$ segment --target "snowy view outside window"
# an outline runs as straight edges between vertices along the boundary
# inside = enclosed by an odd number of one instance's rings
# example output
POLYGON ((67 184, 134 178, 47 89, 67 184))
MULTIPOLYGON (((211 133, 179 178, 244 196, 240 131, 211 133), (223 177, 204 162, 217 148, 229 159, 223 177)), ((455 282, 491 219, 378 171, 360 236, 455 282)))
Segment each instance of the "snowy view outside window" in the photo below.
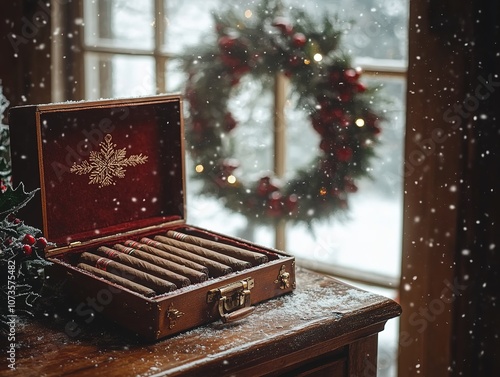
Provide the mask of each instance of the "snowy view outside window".
MULTIPOLYGON (((352 56, 355 63, 365 68, 364 83, 378 87, 387 101, 379 105, 387 120, 383 125, 380 145, 377 149, 378 158, 372 162, 372 179, 359 182, 359 191, 350 198, 348 218, 315 223, 311 230, 304 225, 287 226, 286 251, 307 262, 310 267, 334 266, 338 268, 356 269, 362 273, 382 275, 387 282, 395 284, 393 290, 370 287, 363 288, 395 298, 400 271, 402 219, 402 179, 404 124, 405 75, 407 55, 407 32, 408 2, 404 0, 325 0, 307 1, 290 0, 282 2, 285 6, 300 7, 312 15, 322 16, 327 12, 338 17, 346 29, 341 48, 352 56)), ((198 44, 202 41, 214 42, 212 11, 230 8, 243 12, 256 1, 227 2, 220 0, 165 0, 165 34, 155 32, 154 1, 117 0, 102 2, 85 0, 85 77, 87 98, 120 97, 154 94, 159 81, 165 80, 166 91, 182 91, 185 77, 174 57, 184 52, 187 47, 198 44), (160 51, 173 59, 155 60, 154 51, 160 51)), ((258 84, 243 79, 240 94, 231 98, 230 107, 241 126, 236 129, 235 137, 240 148, 235 152, 247 176, 252 176, 273 169, 273 147, 272 115, 273 93, 261 93, 258 84)), ((274 229, 247 223, 246 219, 227 210, 216 200, 203 198, 194 194, 198 182, 187 181, 188 223, 232 235, 240 236, 268 246, 274 246, 274 229)), ((294 108, 295 97, 292 92, 286 109, 287 125, 287 151, 286 162, 288 179, 314 155, 320 140, 310 125, 307 116, 294 108)), ((391 375, 397 341, 397 320, 391 320, 380 337, 381 349, 379 353, 380 375, 391 375)), ((192 171, 192 166, 187 159, 187 171, 192 171)))

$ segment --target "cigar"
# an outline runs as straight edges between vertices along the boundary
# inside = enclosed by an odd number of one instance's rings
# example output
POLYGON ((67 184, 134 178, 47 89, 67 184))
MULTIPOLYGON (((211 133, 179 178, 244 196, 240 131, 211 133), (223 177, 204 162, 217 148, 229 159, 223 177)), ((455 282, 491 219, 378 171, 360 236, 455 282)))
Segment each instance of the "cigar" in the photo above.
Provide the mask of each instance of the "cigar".
POLYGON ((152 289, 159 294, 169 292, 174 290, 177 288, 175 284, 158 278, 150 274, 140 271, 107 258, 102 257, 88 252, 83 252, 80 257, 80 262, 94 266, 100 269, 111 273, 115 275, 124 276, 133 281, 152 289))
POLYGON ((231 267, 227 265, 209 259, 186 251, 181 249, 152 240, 148 238, 142 238, 141 241, 143 243, 153 247, 167 252, 190 260, 203 265, 208 268, 209 272, 209 276, 216 277, 225 275, 233 271, 231 267))
POLYGON ((191 281, 186 277, 173 272, 137 258, 119 252, 106 246, 102 246, 97 249, 96 253, 101 256, 103 256, 128 266, 173 283, 179 288, 187 286, 191 284, 191 281))
POLYGON ((114 244, 113 249, 119 251, 117 252, 123 253, 148 262, 160 267, 170 270, 176 273, 187 277, 192 283, 196 283, 206 281, 208 277, 208 270, 206 267, 199 265, 204 272, 201 272, 195 269, 190 268, 185 265, 179 264, 139 250, 119 244, 114 244))
POLYGON ((237 259, 205 248, 171 238, 160 236, 156 236, 155 240, 167 245, 176 247, 178 248, 200 256, 230 266, 233 270, 240 271, 251 267, 251 263, 237 259))
POLYGON ((246 261, 252 264, 252 266, 256 266, 260 264, 268 262, 268 258, 267 255, 261 253, 255 252, 238 247, 217 242, 199 237, 189 235, 176 231, 168 231, 166 236, 185 242, 226 254, 235 258, 246 261))
POLYGON ((155 291, 142 285, 136 283, 132 281, 125 279, 118 275, 115 275, 87 264, 83 263, 80 263, 76 266, 81 269, 91 273, 96 276, 103 278, 111 282, 116 283, 130 290, 143 295, 149 297, 156 295, 155 291))
POLYGON ((209 271, 207 267, 193 261, 176 255, 170 254, 160 249, 155 248, 151 246, 141 243, 134 241, 128 240, 123 243, 129 247, 125 252, 130 255, 137 254, 138 250, 140 250, 163 259, 174 262, 193 269, 197 271, 202 272, 208 275, 209 271))

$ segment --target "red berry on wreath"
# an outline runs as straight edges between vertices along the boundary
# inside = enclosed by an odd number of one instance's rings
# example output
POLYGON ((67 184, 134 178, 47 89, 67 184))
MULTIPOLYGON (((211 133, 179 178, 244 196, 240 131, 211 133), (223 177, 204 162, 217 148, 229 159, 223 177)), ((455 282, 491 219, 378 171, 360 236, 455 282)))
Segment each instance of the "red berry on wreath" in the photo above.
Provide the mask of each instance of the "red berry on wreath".
POLYGON ((292 42, 295 47, 302 47, 307 43, 307 39, 305 35, 301 33, 295 33, 292 37, 292 42))
POLYGON ((337 150, 336 153, 337 158, 341 161, 347 162, 347 161, 351 160, 353 153, 352 149, 348 147, 344 147, 337 150))
POLYGON ((247 64, 245 62, 241 62, 238 64, 234 66, 233 73, 236 75, 243 76, 243 75, 251 70, 251 67, 247 64))
POLYGON ((36 240, 35 237, 29 234, 26 234, 23 239, 23 244, 27 245, 31 245, 35 244, 36 240))
POLYGON ((279 191, 275 191, 270 194, 270 197, 268 201, 268 205, 267 214, 272 217, 277 217, 281 215, 283 203, 282 200, 282 196, 280 192, 279 191))
POLYGON ((352 83, 357 81, 358 80, 360 76, 360 72, 359 71, 352 68, 350 68, 344 71, 344 76, 347 81, 352 83))
POLYGON ((356 86, 356 88, 357 92, 362 93, 366 91, 366 86, 361 83, 357 83, 356 86))
POLYGON ((279 188, 271 182, 271 178, 267 176, 261 178, 258 185, 256 190, 258 195, 261 196, 267 196, 270 194, 279 190, 279 188))
POLYGON ((286 35, 290 35, 293 31, 293 27, 292 26, 286 18, 282 17, 276 17, 271 25, 279 29, 282 33, 286 35))
POLYGON ((240 78, 238 77, 234 77, 231 79, 230 86, 233 87, 239 84, 240 80, 240 78))
POLYGON ((293 194, 290 194, 285 200, 285 206, 289 213, 292 212, 294 212, 297 208, 298 203, 298 199, 297 195, 293 194))
POLYGON ((237 159, 231 158, 226 158, 222 163, 223 170, 227 172, 231 173, 240 166, 240 165, 237 159))
POLYGON ((353 193, 358 191, 358 187, 357 186, 354 182, 352 178, 345 177, 345 184, 344 189, 346 192, 353 193))
POLYGON ((237 122, 236 121, 230 112, 229 112, 225 114, 224 119, 224 128, 226 132, 230 132, 232 130, 237 126, 237 122))
POLYGON ((218 40, 218 44, 221 49, 228 50, 232 49, 235 46, 237 42, 236 38, 228 36, 223 36, 218 40))
POLYGON ((32 253, 32 247, 29 245, 25 244, 24 246, 23 244, 23 251, 25 255, 30 256, 32 253))
POLYGON ((228 54, 225 54, 220 57, 224 65, 232 69, 230 70, 233 71, 237 69, 242 63, 240 59, 228 54))

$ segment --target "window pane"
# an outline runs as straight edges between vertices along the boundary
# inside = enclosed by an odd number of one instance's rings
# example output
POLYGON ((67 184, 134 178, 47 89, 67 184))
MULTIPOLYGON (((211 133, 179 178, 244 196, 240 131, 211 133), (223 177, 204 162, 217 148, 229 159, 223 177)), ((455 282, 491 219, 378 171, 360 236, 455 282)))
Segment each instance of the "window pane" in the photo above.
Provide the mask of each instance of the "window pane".
MULTIPOLYGON (((400 267, 401 232, 402 216, 402 174, 404 123, 404 106, 403 102, 405 87, 403 79, 365 80, 371 86, 379 86, 391 103, 383 108, 386 118, 377 151, 378 156, 372 163, 372 178, 357 182, 360 191, 350 196, 348 219, 335 219, 331 221, 315 222, 312 229, 304 225, 287 226, 287 251, 298 257, 310 260, 320 265, 327 264, 356 268, 398 278, 400 267)), ((239 161, 247 179, 251 179, 264 171, 272 169, 272 140, 271 93, 256 95, 261 89, 246 85, 239 95, 233 99, 233 113, 242 125, 235 129, 236 149, 235 156, 239 161)), ((274 245, 274 228, 264 226, 254 227, 238 215, 222 211, 218 205, 192 195, 187 198, 192 207, 188 212, 190 220, 212 229, 227 233, 234 233, 270 246, 274 245)), ((312 158, 318 146, 319 140, 306 115, 299 110, 294 110, 293 97, 287 112, 287 160, 288 178, 312 158)))
POLYGON ((165 41, 165 48, 168 53, 178 53, 182 52, 186 46, 196 44, 212 30, 211 26, 213 23, 211 12, 219 7, 222 1, 218 0, 192 0, 188 1, 182 0, 165 0, 165 12, 167 19, 167 23, 165 41))
MULTIPOLYGON (((390 97, 391 102, 384 107, 386 117, 376 160, 372 164, 373 181, 366 179, 358 183, 359 191, 350 197, 348 218, 314 223, 312 227, 287 224, 287 252, 320 266, 331 265, 387 275, 395 280, 399 277, 400 263, 402 203, 402 167, 404 124, 404 78, 370 80, 365 74, 364 79, 370 86, 380 86, 384 97, 390 97)), ((327 12, 336 16, 346 29, 342 47, 356 62, 404 67, 407 56, 407 0, 317 0, 313 1, 283 0, 285 6, 299 7, 320 18, 327 12)), ((258 83, 244 78, 239 85, 240 90, 230 98, 231 111, 240 125, 234 131, 234 157, 239 160, 245 179, 254 181, 273 167, 273 94, 269 89, 263 90, 258 83)), ((107 46, 154 50, 153 10, 154 1, 109 0, 93 1, 87 0, 86 4, 86 45, 107 46)), ((155 93, 155 62, 152 56, 139 56, 91 53, 85 53, 86 64, 86 86, 88 98, 134 96, 155 93)), ((253 0, 230 2, 219 0, 165 0, 165 51, 174 54, 186 52, 186 47, 214 38, 211 11, 223 8, 243 13, 247 6, 254 7, 253 0)), ((187 223, 272 246, 275 242, 275 228, 249 222, 241 215, 228 211, 220 200, 208 199, 197 194, 202 183, 191 179, 193 170, 192 162, 187 155, 187 223)), ((287 134, 286 178, 291 178, 295 171, 307 164, 318 149, 319 138, 311 126, 307 114, 296 107, 296 99, 292 93, 286 108, 287 134)), ((379 339, 379 371, 381 376, 392 375, 396 354, 394 349, 386 348, 397 345, 397 321, 390 321, 379 339)), ((165 64, 167 92, 182 91, 185 78, 178 61, 168 58, 165 64)))
POLYGON ((386 59, 407 60, 407 47, 408 35, 407 31, 408 15, 408 0, 338 0, 334 2, 327 0, 317 0, 313 2, 305 2, 301 0, 286 0, 285 3, 291 6, 307 9, 308 13, 314 13, 321 18, 326 12, 338 16, 339 22, 344 24, 346 31, 343 41, 345 51, 358 57, 368 57, 378 59, 386 59))
POLYGON ((87 45, 96 46, 109 46, 126 48, 145 49, 152 49, 154 46, 154 28, 153 5, 153 1, 110 0, 85 0, 85 41, 87 45))
MULTIPOLYGON (((407 0, 339 0, 335 2, 328 0, 317 0, 313 2, 305 2, 301 0, 283 0, 284 4, 291 7, 306 9, 308 13, 319 18, 324 16, 326 12, 332 15, 338 15, 339 23, 345 25, 344 49, 358 57, 366 57, 378 59, 391 59, 407 61, 407 40, 408 4, 407 0)), ((166 12, 168 21, 166 35, 166 45, 167 51, 174 53, 182 52, 183 47, 198 43, 201 38, 205 37, 212 24, 211 12, 228 4, 217 0, 193 0, 188 2, 181 0, 166 0, 167 7, 166 12)), ((247 0, 231 5, 233 9, 240 9, 242 13, 246 7, 253 7, 253 1, 247 0)))
POLYGON ((166 88, 167 92, 180 92, 183 90, 186 78, 185 79, 185 74, 182 69, 181 64, 178 60, 172 59, 168 59, 165 65, 165 76, 166 88))
POLYGON ((155 81, 155 67, 153 58, 144 56, 136 56, 109 54, 88 53, 85 55, 86 99, 92 99, 116 97, 122 97, 154 94, 156 86, 155 81))

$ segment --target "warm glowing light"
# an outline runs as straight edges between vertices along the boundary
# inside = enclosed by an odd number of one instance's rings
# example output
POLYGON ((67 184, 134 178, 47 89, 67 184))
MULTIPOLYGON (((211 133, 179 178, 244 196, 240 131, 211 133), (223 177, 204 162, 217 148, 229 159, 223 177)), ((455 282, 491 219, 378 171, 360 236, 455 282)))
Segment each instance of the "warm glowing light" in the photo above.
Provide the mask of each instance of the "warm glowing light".
POLYGON ((304 59, 304 61, 303 61, 305 65, 309 65, 310 64, 310 60, 308 59, 304 59))
POLYGON ((195 171, 198 173, 204 172, 203 171, 204 169, 203 165, 199 164, 195 167, 195 171))
POLYGON ((236 177, 233 175, 229 175, 227 178, 227 182, 230 184, 234 184, 236 181, 236 177))
POLYGON ((327 191, 326 188, 322 187, 321 187, 320 191, 320 195, 322 196, 326 195, 327 191))
POLYGON ((356 118, 355 124, 359 127, 363 127, 365 124, 364 120, 360 118, 358 118, 357 120, 356 118))
POLYGON ((321 54, 317 53, 316 53, 313 58, 314 58, 315 61, 318 62, 322 61, 323 57, 321 54))
POLYGON ((252 17, 252 11, 250 10, 246 10, 244 13, 244 15, 247 19, 252 17))

